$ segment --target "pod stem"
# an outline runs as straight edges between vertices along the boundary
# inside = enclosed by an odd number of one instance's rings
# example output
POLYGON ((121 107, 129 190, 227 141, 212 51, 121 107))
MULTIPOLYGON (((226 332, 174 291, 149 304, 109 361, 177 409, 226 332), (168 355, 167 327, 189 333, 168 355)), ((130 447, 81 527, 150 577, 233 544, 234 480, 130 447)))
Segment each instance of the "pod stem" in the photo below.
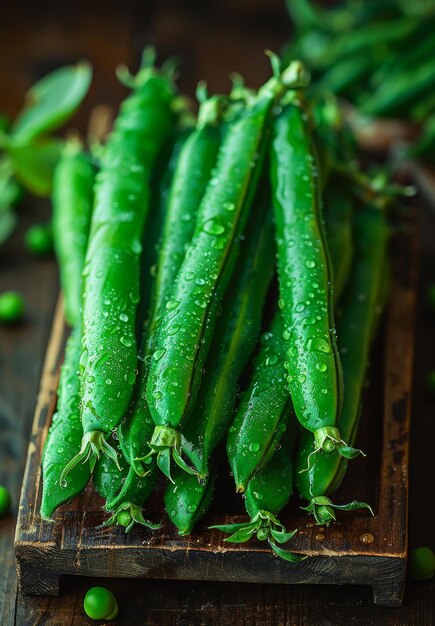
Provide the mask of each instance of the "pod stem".
POLYGON ((362 450, 349 446, 341 437, 339 430, 335 427, 329 426, 318 428, 314 433, 314 449, 308 457, 308 464, 306 468, 300 471, 300 473, 310 470, 312 457, 320 452, 331 452, 336 450, 340 456, 349 460, 353 459, 360 455, 366 456, 362 450))
POLYGON ((159 71, 155 66, 156 56, 156 52, 154 46, 148 46, 143 50, 139 69, 136 75, 132 75, 125 65, 119 65, 116 69, 116 74, 119 81, 128 88, 133 89, 141 87, 152 76, 159 74, 164 76, 172 83, 176 75, 176 71, 178 62, 175 58, 166 60, 159 71))
POLYGON ((371 515, 374 515, 371 506, 364 502, 358 501, 353 501, 347 504, 341 505, 336 505, 327 496, 318 496, 312 498, 308 506, 301 508, 306 511, 307 511, 313 515, 317 524, 323 526, 328 526, 331 521, 335 521, 336 518, 334 509, 348 511, 360 509, 366 509, 370 511, 371 515))
POLYGON ((155 454, 157 455, 156 463, 164 475, 172 482, 174 482, 171 475, 171 459, 183 470, 192 475, 197 475, 197 471, 188 465, 182 457, 182 449, 186 442, 184 436, 176 430, 167 426, 157 425, 154 430, 151 440, 149 444, 151 451, 143 457, 136 458, 135 461, 145 461, 155 454))
POLYGON ((277 517, 268 511, 261 510, 248 522, 223 525, 215 525, 208 528, 213 529, 217 529, 231 535, 223 540, 230 543, 243 543, 249 540, 255 535, 258 540, 263 541, 267 540, 274 553, 286 560, 293 563, 299 562, 308 557, 295 554, 289 550, 280 546, 293 538, 297 531, 287 532, 283 524, 279 521, 277 517))
POLYGON ((102 454, 113 460, 120 472, 121 471, 116 450, 105 440, 106 433, 99 431, 91 431, 84 434, 82 440, 81 448, 77 455, 71 459, 62 471, 59 481, 61 485, 68 474, 80 463, 84 463, 89 462, 91 474, 93 471, 96 463, 102 454))
POLYGON ((102 527, 113 525, 121 525, 125 527, 125 532, 128 533, 136 523, 153 530, 161 528, 162 523, 154 523, 144 518, 142 510, 140 506, 136 504, 128 502, 125 502, 118 507, 110 518, 104 522, 101 526, 102 527))

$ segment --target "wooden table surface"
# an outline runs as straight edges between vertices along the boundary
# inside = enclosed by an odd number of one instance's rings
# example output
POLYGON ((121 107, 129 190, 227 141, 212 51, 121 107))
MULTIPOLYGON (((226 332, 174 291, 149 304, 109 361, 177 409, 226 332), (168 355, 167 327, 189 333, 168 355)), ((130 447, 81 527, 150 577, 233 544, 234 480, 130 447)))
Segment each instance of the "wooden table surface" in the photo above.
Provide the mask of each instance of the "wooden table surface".
MULTIPOLYGON (((123 94, 113 75, 117 62, 135 62, 144 43, 156 43, 161 59, 177 52, 182 58, 180 87, 191 95, 198 79, 207 77, 211 91, 227 89, 229 71, 243 72, 249 84, 257 87, 268 74, 268 62, 262 53, 265 48, 279 50, 291 30, 281 0, 205 0, 128 2, 65 0, 61 3, 16 0, 3 10, 0 28, 0 109, 12 115, 17 111, 26 88, 40 75, 61 64, 89 57, 95 68, 95 80, 91 92, 75 124, 82 129, 93 105, 103 102, 116 105, 123 94)), ((0 522, 0 626, 61 625, 92 624, 83 613, 82 604, 85 591, 94 584, 104 584, 116 594, 121 607, 117 625, 241 626, 246 625, 338 626, 383 624, 387 626, 432 626, 435 622, 435 581, 420 583, 409 582, 401 609, 374 608, 370 589, 359 587, 308 587, 196 582, 68 579, 63 580, 60 597, 40 598, 23 597, 17 589, 13 548, 15 512, 0 522)), ((17 505, 29 433, 46 345, 58 290, 57 268, 53 259, 35 260, 23 247, 23 233, 28 225, 48 218, 48 202, 28 200, 20 208, 20 228, 0 251, 0 292, 13 288, 25 294, 28 310, 25 323, 17 327, 0 329, 0 483, 8 486, 17 505)), ((423 205, 421 216, 421 272, 418 314, 410 472, 410 546, 429 545, 435 548, 433 536, 434 502, 433 476, 435 468, 433 446, 435 440, 434 399, 425 392, 425 373, 435 366, 435 313, 429 311, 425 298, 426 286, 435 280, 435 213, 423 205)))

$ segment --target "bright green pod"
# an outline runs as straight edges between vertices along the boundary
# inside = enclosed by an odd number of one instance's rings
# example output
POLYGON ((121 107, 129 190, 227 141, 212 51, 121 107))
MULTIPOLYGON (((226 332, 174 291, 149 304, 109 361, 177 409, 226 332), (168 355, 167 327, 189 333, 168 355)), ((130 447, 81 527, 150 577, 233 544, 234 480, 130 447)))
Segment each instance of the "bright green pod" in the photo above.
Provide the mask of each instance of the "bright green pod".
POLYGON ((83 433, 79 410, 80 396, 80 383, 78 375, 78 369, 81 350, 81 335, 79 327, 72 330, 66 346, 64 362, 61 368, 58 392, 57 410, 53 417, 52 423, 47 435, 42 456, 42 466, 43 488, 41 502, 41 515, 43 519, 50 519, 57 508, 79 494, 86 486, 90 478, 90 467, 87 461, 76 466, 67 477, 61 480, 61 474, 67 462, 79 452, 83 433))
POLYGON ((194 411, 186 427, 182 432, 182 437, 187 443, 181 448, 198 473, 200 480, 205 479, 208 474, 208 462, 213 451, 226 435, 235 407, 239 378, 253 351, 259 335, 265 298, 273 274, 275 262, 275 253, 272 218, 268 197, 262 198, 256 206, 251 224, 245 236, 238 261, 238 271, 234 274, 224 297, 221 314, 217 323, 194 411))
POLYGON ((140 476, 148 469, 142 465, 149 451, 149 444, 154 428, 146 397, 146 390, 149 365, 149 356, 153 351, 158 320, 163 313, 187 246, 192 238, 199 206, 215 162, 221 139, 219 124, 223 102, 221 97, 213 97, 201 103, 197 126, 184 140, 176 156, 176 162, 166 198, 164 202, 164 216, 160 246, 157 258, 155 279, 151 288, 151 310, 144 328, 144 336, 139 365, 139 378, 135 392, 136 398, 131 414, 120 426, 119 436, 123 453, 140 476), (145 433, 145 437, 136 435, 141 431, 145 433))
POLYGON ((339 301, 340 297, 343 292, 351 270, 353 254, 352 227, 353 199, 344 180, 338 176, 333 176, 329 182, 325 191, 323 205, 328 246, 332 262, 333 276, 333 296, 335 302, 339 301))
POLYGON ((421 137, 410 149, 410 155, 415 158, 421 158, 432 164, 435 160, 435 113, 433 113, 426 121, 423 127, 421 137))
POLYGON ((150 204, 150 185, 157 158, 174 125, 174 116, 171 109, 174 91, 171 78, 148 65, 140 70, 135 78, 129 78, 133 91, 122 104, 112 132, 104 149, 100 171, 96 177, 94 210, 84 272, 82 353, 80 363, 81 391, 81 416, 84 434, 80 453, 65 466, 64 477, 78 463, 88 457, 92 468, 101 453, 109 455, 116 461, 116 455, 106 441, 107 437, 117 426, 128 407, 136 377, 137 351, 135 332, 137 306, 139 299, 140 263, 142 235, 150 204))
MULTIPOLYGON (((113 459, 106 455, 102 455, 96 462, 92 477, 93 486, 99 495, 103 497, 106 501, 111 501, 115 499, 122 489, 123 485, 123 479, 128 471, 129 466, 120 453, 116 464, 113 459)), ((109 442, 116 451, 118 451, 118 442, 112 438, 109 442)))
POLYGON ((385 79, 382 84, 376 91, 361 99, 359 103, 359 109, 362 114, 373 116, 392 116, 401 117, 412 104, 417 101, 426 93, 431 91, 435 84, 435 61, 430 57, 426 62, 421 64, 416 67, 390 79, 385 79))
POLYGON ((183 128, 178 131, 169 160, 166 165, 166 170, 155 190, 156 202, 159 206, 159 210, 155 211, 156 215, 151 216, 146 228, 144 240, 147 246, 144 252, 142 260, 142 282, 141 287, 142 317, 142 336, 141 345, 138 356, 138 373, 131 401, 126 415, 119 425, 117 431, 120 447, 125 458, 139 476, 144 476, 150 471, 151 457, 141 460, 149 451, 149 442, 154 429, 154 423, 151 417, 146 400, 144 384, 146 380, 146 351, 150 320, 150 312, 154 280, 153 266, 155 262, 156 244, 159 238, 166 211, 166 202, 169 186, 178 161, 179 154, 192 129, 183 128))
POLYGON ((53 194, 53 227, 63 289, 65 313, 68 322, 75 325, 66 344, 65 354, 59 380, 57 408, 45 442, 42 458, 43 489, 41 503, 41 517, 49 519, 59 506, 77 495, 84 489, 90 478, 90 467, 87 460, 74 468, 69 476, 62 477, 63 468, 80 451, 83 429, 80 417, 80 382, 78 372, 81 353, 81 294, 82 284, 81 275, 85 256, 92 210, 93 188, 95 169, 89 157, 76 142, 70 142, 66 147, 55 171, 53 194))
MULTIPOLYGON (((375 206, 367 205, 356 214, 354 230, 355 254, 351 274, 340 307, 340 313, 337 320, 338 341, 343 365, 345 389, 343 408, 338 424, 341 433, 353 446, 358 426, 360 411, 361 395, 365 380, 371 346, 381 311, 386 300, 387 246, 389 232, 384 212, 375 206)), ((296 467, 296 482, 299 495, 309 502, 307 509, 313 513, 318 524, 325 524, 335 518, 334 508, 349 510, 369 506, 360 502, 353 502, 348 505, 336 506, 326 497, 336 490, 343 478, 347 467, 347 460, 340 457, 336 450, 329 452, 323 451, 313 457, 311 453, 313 448, 312 435, 307 433, 303 435, 298 453, 296 467)))
POLYGON ((79 324, 81 320, 82 286, 81 274, 85 259, 93 205, 93 191, 96 169, 92 162, 91 157, 85 152, 77 141, 70 141, 66 146, 54 172, 52 199, 53 215, 53 227, 54 245, 59 264, 61 282, 64 298, 64 307, 65 317, 68 323, 75 326, 79 324))
POLYGON ((113 513, 103 526, 119 524, 126 527, 128 533, 135 523, 139 524, 152 529, 158 528, 161 526, 148 521, 143 516, 142 507, 153 491, 157 476, 155 465, 150 465, 147 473, 140 477, 128 463, 118 449, 118 443, 115 439, 111 444, 118 453, 118 464, 109 456, 103 455, 97 460, 93 474, 93 483, 96 490, 105 500, 104 509, 113 513))
MULTIPOLYGON (((263 335, 259 351, 255 360, 255 367, 247 389, 244 393, 228 433, 227 444, 228 458, 235 481, 237 491, 245 491, 251 476, 269 461, 275 446, 279 442, 286 424, 286 419, 291 403, 287 389, 285 364, 286 356, 283 335, 284 327, 282 313, 278 309, 267 332, 263 335)), ((334 278, 334 301, 337 302, 347 281, 353 252, 351 203, 348 199, 346 186, 335 187, 332 180, 325 194, 325 222, 331 255, 334 278)))
POLYGON ((216 467, 212 467, 211 471, 205 480, 199 484, 197 477, 179 469, 174 474, 173 482, 169 482, 166 489, 164 497, 165 507, 168 515, 172 522, 178 529, 178 535, 188 535, 200 519, 206 514, 210 507, 212 500, 216 478, 216 467))
POLYGON ((269 126, 275 102, 291 87, 306 79, 301 65, 295 62, 282 72, 278 71, 244 107, 237 107, 237 116, 228 128, 219 152, 216 165, 200 206, 195 231, 180 269, 160 324, 147 384, 147 398, 156 429, 150 445, 159 456, 167 450, 176 449, 180 447, 180 435, 177 429, 194 406, 203 367, 209 348, 221 300, 229 281, 236 262, 239 238, 248 218, 265 152, 269 126))
POLYGON ((317 178, 318 172, 305 112, 299 104, 288 104, 274 123, 271 157, 271 173, 276 225, 278 254, 278 270, 284 327, 283 337, 286 353, 287 382, 296 416, 303 427, 314 434, 315 450, 338 448, 341 454, 354 457, 359 452, 349 448, 343 439, 336 425, 342 406, 342 371, 335 338, 332 285, 332 272, 320 208, 317 178))
POLYGON ((267 463, 273 455, 276 446, 279 442, 286 427, 291 403, 286 385, 285 356, 282 339, 283 327, 282 314, 276 313, 269 330, 261 338, 260 348, 254 362, 255 367, 247 390, 243 393, 241 401, 228 432, 227 443, 228 459, 238 492, 244 492, 250 479, 256 471, 267 463))
POLYGON ((163 314, 188 245, 194 233, 198 211, 213 169, 221 142, 220 122, 224 103, 222 96, 214 96, 204 100, 200 105, 196 127, 185 141, 179 154, 166 200, 165 215, 156 265, 156 273, 153 287, 152 310, 150 318, 148 353, 153 351, 152 345, 155 337, 156 322, 163 314))
POLYGON ((293 478, 292 449, 296 431, 296 420, 293 414, 293 419, 291 423, 291 433, 285 435, 275 451, 269 462, 250 479, 245 493, 245 508, 250 518, 250 522, 211 526, 231 535, 224 540, 233 543, 243 543, 254 537, 261 541, 267 540, 273 551, 282 558, 290 562, 298 562, 304 558, 295 554, 279 545, 287 542, 295 535, 296 530, 288 533, 277 517, 281 510, 286 506, 293 492, 293 478))
MULTIPOLYGON (((134 524, 138 524, 153 530, 159 528, 162 524, 151 522, 144 517, 142 509, 144 504, 150 496, 155 486, 157 478, 157 473, 155 463, 146 476, 138 476, 132 467, 127 465, 121 475, 121 489, 112 499, 106 499, 105 510, 110 511, 112 515, 104 524, 104 526, 115 525, 124 525, 126 533, 130 531, 134 524)), ((110 458, 111 463, 116 466, 110 458)))

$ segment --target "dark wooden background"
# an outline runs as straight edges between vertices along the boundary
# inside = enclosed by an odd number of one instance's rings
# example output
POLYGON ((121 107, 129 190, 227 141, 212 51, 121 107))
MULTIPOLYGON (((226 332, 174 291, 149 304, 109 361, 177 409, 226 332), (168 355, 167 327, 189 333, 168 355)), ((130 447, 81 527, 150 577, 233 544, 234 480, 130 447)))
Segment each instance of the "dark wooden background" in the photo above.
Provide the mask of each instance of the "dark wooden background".
MULTIPOLYGON (((310 587, 162 581, 64 579, 59 598, 25 598, 17 592, 13 547, 15 516, 33 410, 58 287, 57 270, 53 259, 35 260, 23 247, 23 234, 27 226, 49 216, 48 202, 27 200, 20 209, 20 227, 6 245, 0 248, 0 290, 17 289, 25 295, 28 307, 26 322, 15 328, 0 328, 0 483, 9 486, 14 498, 14 514, 0 521, 0 626, 61 625, 92 624, 83 613, 82 601, 88 587, 102 583, 114 591, 122 608, 117 624, 134 625, 185 626, 208 625, 237 626, 248 625, 337 626, 383 624, 387 626, 432 626, 435 622, 435 582, 408 584, 402 609, 373 607, 370 589, 355 587, 310 587)), ((240 71, 251 86, 257 86, 268 76, 269 64, 262 51, 267 47, 278 51, 291 32, 282 0, 137 0, 37 1, 4 1, 0 21, 0 109, 10 115, 15 114, 29 85, 44 73, 64 63, 87 57, 94 64, 95 78, 90 95, 74 124, 84 129, 89 112, 97 103, 117 104, 124 93, 114 77, 114 67, 122 61, 134 65, 144 44, 155 43, 161 60, 175 53, 181 58, 180 87, 191 96, 198 80, 206 77, 211 90, 226 90, 229 72, 240 71)), ((435 367, 435 315, 426 305, 425 290, 430 281, 435 282, 435 213, 422 203, 421 220, 421 270, 411 451, 410 545, 435 545, 433 529, 434 512, 434 398, 429 396, 423 384, 427 370, 435 367)))

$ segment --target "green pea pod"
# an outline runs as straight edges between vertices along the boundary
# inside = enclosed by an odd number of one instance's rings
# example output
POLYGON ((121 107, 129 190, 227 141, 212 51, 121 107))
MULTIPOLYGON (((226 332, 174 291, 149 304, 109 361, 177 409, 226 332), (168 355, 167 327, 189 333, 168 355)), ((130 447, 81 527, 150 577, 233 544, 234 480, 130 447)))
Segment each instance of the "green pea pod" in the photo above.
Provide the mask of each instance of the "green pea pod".
POLYGON ((347 447, 336 425, 342 407, 342 370, 335 339, 332 293, 332 270, 320 212, 318 185, 315 178, 318 174, 305 114, 302 107, 296 104, 287 105, 274 123, 271 157, 271 175, 277 234, 278 256, 278 270, 284 325, 283 335, 286 353, 287 382, 296 416, 303 427, 314 434, 315 446, 313 454, 322 449, 338 449, 341 454, 347 453, 347 447))
POLYGON ((141 268, 140 299, 137 312, 137 335, 141 340, 138 356, 138 374, 135 385, 135 392, 139 387, 139 382, 142 378, 141 364, 145 361, 147 348, 146 344, 149 333, 153 308, 154 292, 154 286, 157 269, 158 253, 161 235, 166 216, 169 190, 178 161, 180 153, 187 139, 193 130, 191 117, 186 110, 182 109, 179 114, 180 115, 175 132, 159 157, 151 185, 151 205, 153 209, 146 224, 143 240, 143 251, 141 257, 141 268))
MULTIPOLYGON (((148 521, 143 517, 142 507, 151 494, 156 484, 157 474, 155 466, 144 476, 138 476, 132 467, 127 466, 122 473, 122 488, 114 498, 106 500, 105 509, 113 514, 102 526, 118 524, 125 527, 125 533, 129 532, 134 525, 136 523, 153 530, 160 528, 161 524, 148 521)), ((116 466, 111 459, 112 464, 116 466)))
POLYGON ((378 89, 367 97, 363 97, 359 103, 360 112, 366 115, 375 116, 401 116, 404 110, 414 102, 419 100, 422 96, 433 88, 435 84, 435 61, 430 57, 426 62, 390 80, 386 79, 378 89))
POLYGON ((45 441, 42 462, 43 489, 41 503, 41 515, 43 519, 50 519, 55 510, 62 504, 76 496, 84 489, 90 478, 90 469, 89 464, 86 460, 75 467, 67 478, 61 480, 60 477, 66 462, 80 450, 80 445, 83 432, 80 416, 79 404, 80 400, 80 384, 78 376, 78 367, 81 350, 81 335, 79 326, 72 331, 67 343, 64 362, 61 370, 58 394, 57 410, 53 417, 53 421, 45 441))
POLYGON ((54 177, 52 202, 53 206, 53 229, 55 250, 59 263, 61 283, 63 288, 65 317, 69 324, 75 325, 80 324, 82 287, 80 278, 85 258, 92 212, 95 169, 88 154, 83 151, 79 143, 75 141, 71 141, 66 145, 55 171, 54 177))
MULTIPOLYGON (((128 472, 129 466, 120 453, 117 465, 112 458, 106 455, 102 455, 96 462, 92 477, 94 487, 98 494, 102 496, 107 501, 112 502, 118 495, 123 487, 123 480, 128 472)), ((116 451, 118 448, 118 442, 112 438, 110 444, 116 451)))
POLYGON ((435 42, 432 34, 435 23, 432 19, 428 21, 421 22, 420 27, 412 38, 407 38, 406 43, 407 45, 406 54, 390 54, 377 68, 372 71, 371 84, 375 90, 386 80, 388 80, 394 76, 398 77, 406 71, 413 69, 432 56, 435 52, 435 42))
POLYGON ((413 157, 422 158, 430 162, 435 162, 435 113, 426 120, 426 121, 422 131, 422 135, 418 142, 410 148, 410 155, 413 157))
MULTIPOLYGON (((145 355, 153 279, 153 264, 155 263, 156 247, 164 212, 163 199, 165 192, 165 183, 164 179, 173 167, 173 161, 174 155, 171 155, 164 175, 159 181, 155 181, 153 206, 159 206, 150 217, 145 230, 144 243, 144 251, 141 261, 141 298, 138 310, 139 325, 142 337, 137 363, 138 374, 130 403, 126 414, 117 429, 117 434, 123 455, 139 476, 144 476, 149 472, 152 459, 147 457, 145 464, 137 458, 143 456, 148 449, 148 444, 154 428, 154 423, 150 415, 141 384, 145 369, 145 355)), ((178 150, 179 136, 173 150, 178 150)))
POLYGON ((146 387, 150 354, 155 337, 155 327, 168 299, 168 292, 172 285, 181 263, 185 248, 192 237, 197 210, 215 160, 220 141, 220 133, 218 125, 221 105, 220 98, 214 97, 202 102, 197 127, 181 140, 176 153, 172 158, 174 170, 165 202, 162 239, 157 260, 157 271, 151 289, 151 311, 144 325, 141 352, 139 360, 139 378, 135 392, 135 398, 130 415, 120 426, 119 435, 122 451, 138 475, 143 475, 149 467, 143 464, 151 461, 148 444, 154 429, 146 398, 146 387))
MULTIPOLYGON (((286 358, 283 336, 284 326, 282 313, 278 310, 275 314, 267 332, 263 335, 260 348, 255 361, 255 368, 248 387, 243 396, 228 433, 227 444, 228 457, 236 485, 237 491, 245 491, 252 475, 269 461, 276 445, 279 441, 285 428, 291 402, 289 398, 286 382, 286 371, 284 365, 286 358)), ((327 192, 325 204, 326 231, 331 240, 330 250, 334 277, 338 279, 333 295, 336 303, 347 280, 349 268, 349 259, 352 255, 351 218, 341 185, 337 202, 327 192), (337 243, 332 243, 335 236, 337 243)))
POLYGON ((196 476, 187 473, 181 470, 177 470, 174 474, 173 482, 169 482, 166 489, 164 497, 165 507, 169 517, 173 523, 178 529, 179 535, 185 535, 190 534, 196 524, 207 512, 210 507, 212 500, 216 478, 216 467, 212 467, 210 473, 202 483, 199 483, 196 476))
POLYGON ((219 152, 216 166, 201 203, 194 235, 180 269, 160 324, 147 384, 147 396, 151 413, 157 428, 149 445, 158 454, 169 448, 176 449, 180 444, 179 425, 186 420, 188 409, 194 406, 202 370, 209 347, 221 298, 229 281, 236 260, 238 241, 248 217, 265 151, 268 126, 274 105, 287 89, 306 79, 300 63, 294 63, 282 72, 277 68, 276 75, 261 88, 257 96, 238 112, 226 134, 219 152))
POLYGON ((72 147, 67 148, 61 160, 55 182, 54 214, 53 218, 57 241, 60 270, 63 280, 66 308, 69 313, 69 321, 75 324, 66 346, 64 363, 61 369, 59 384, 57 410, 45 442, 42 461, 43 489, 41 504, 41 514, 43 518, 50 518, 56 508, 82 491, 90 479, 90 468, 87 458, 73 469, 70 477, 62 477, 63 469, 70 459, 80 451, 83 430, 80 418, 80 382, 78 374, 81 350, 80 300, 81 282, 81 272, 83 265, 92 207, 92 187, 94 176, 94 170, 87 157, 75 147, 72 155, 71 151, 72 147))
MULTIPOLYGON (((298 562, 305 558, 279 546, 289 541, 298 531, 287 532, 285 528, 277 518, 278 514, 287 504, 292 494, 293 488, 291 453, 294 436, 285 436, 268 463, 249 480, 245 496, 245 507, 251 521, 245 523, 211 526, 231 535, 224 540, 233 543, 242 543, 254 537, 261 541, 267 540, 275 553, 282 558, 290 562, 298 562)), ((292 425, 293 433, 296 433, 295 418, 292 425)))
POLYGON ((202 380, 196 405, 193 414, 182 433, 188 443, 183 450, 195 468, 201 480, 207 477, 209 458, 214 449, 224 438, 233 415, 236 400, 238 380, 255 346, 260 331, 264 300, 274 271, 275 255, 271 210, 265 212, 265 205, 269 207, 269 197, 261 199, 255 209, 251 226, 246 235, 238 262, 239 271, 234 274, 224 297, 221 315, 218 320, 202 380))
POLYGON ((136 311, 139 297, 140 261, 142 235, 150 204, 150 184, 157 158, 173 127, 174 117, 170 107, 173 101, 173 87, 170 77, 150 66, 149 53, 144 57, 146 64, 135 77, 128 79, 133 89, 132 94, 123 102, 112 132, 105 147, 100 171, 96 179, 94 208, 89 242, 83 275, 84 280, 82 353, 80 363, 81 389, 82 396, 81 413, 84 435, 80 452, 65 466, 63 478, 80 461, 88 457, 92 468, 101 453, 111 456, 116 463, 116 454, 106 441, 107 435, 119 424, 129 404, 136 376, 137 352, 135 333, 136 311))
MULTIPOLYGON (((343 436, 353 445, 359 423, 361 395, 365 380, 371 343, 375 334, 380 312, 386 299, 386 274, 388 229, 383 211, 374 206, 368 205, 356 214, 354 231, 355 253, 352 269, 348 284, 342 300, 337 325, 339 343, 343 366, 345 387, 343 409, 338 425, 343 436)), ((317 523, 325 524, 335 518, 334 508, 344 508, 349 505, 337 507, 327 498, 340 485, 347 468, 347 460, 340 457, 336 450, 329 452, 323 451, 312 458, 312 435, 303 434, 299 448, 296 465, 296 481, 299 494, 309 502, 307 509, 313 513, 317 523)), ((350 508, 370 507, 364 503, 352 502, 350 508)))
POLYGON ((156 266, 157 266, 155 281, 153 287, 153 300, 150 320, 148 353, 152 353, 157 321, 163 314, 179 269, 182 263, 186 248, 193 236, 199 206, 210 178, 211 171, 215 164, 221 140, 221 136, 219 124, 222 112, 223 98, 218 95, 201 101, 196 128, 185 141, 179 155, 168 193, 164 222, 156 266))
POLYGON ((354 28, 361 20, 361 6, 355 3, 351 10, 346 6, 337 5, 326 9, 309 0, 286 0, 287 11, 299 30, 303 32, 316 32, 317 30, 336 35, 342 32, 353 32, 354 28))
POLYGON ((373 58, 368 54, 363 54, 359 53, 354 56, 340 58, 336 63, 332 64, 316 83, 315 89, 320 92, 327 91, 336 94, 346 93, 356 85, 359 85, 364 78, 368 75, 373 67, 373 58))
POLYGON ((149 356, 153 351, 156 327, 159 318, 165 310, 171 288, 180 266, 186 248, 192 237, 197 211, 215 161, 220 141, 219 119, 222 101, 220 97, 213 97, 201 103, 197 126, 184 141, 177 155, 176 164, 166 200, 161 242, 158 254, 156 275, 151 291, 151 311, 144 329, 144 335, 136 394, 137 398, 130 417, 121 424, 119 434, 122 448, 126 457, 140 476, 146 469, 143 465, 143 460, 152 460, 147 458, 152 431, 148 435, 151 419, 146 396, 149 356), (135 433, 141 430, 146 433, 146 439, 137 437, 135 433))
POLYGON ((353 255, 352 224, 353 204, 352 197, 346 187, 345 181, 340 177, 336 175, 330 180, 326 189, 323 204, 328 245, 331 258, 333 271, 334 301, 337 302, 342 294, 349 276, 351 268, 353 255))
POLYGON ((244 393, 233 421, 229 429, 227 440, 227 449, 228 457, 238 493, 245 491, 250 479, 257 470, 269 461, 285 429, 289 413, 290 401, 285 378, 285 352, 282 345, 283 320, 281 313, 276 313, 269 330, 262 336, 259 352, 255 360, 255 367, 248 388, 244 393))

